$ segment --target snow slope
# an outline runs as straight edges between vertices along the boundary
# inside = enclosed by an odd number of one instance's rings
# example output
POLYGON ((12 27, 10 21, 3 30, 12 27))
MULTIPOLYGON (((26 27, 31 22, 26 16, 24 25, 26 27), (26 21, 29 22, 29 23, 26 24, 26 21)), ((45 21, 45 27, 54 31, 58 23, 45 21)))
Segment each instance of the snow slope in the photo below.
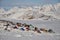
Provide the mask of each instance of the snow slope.
POLYGON ((0 16, 1 14, 0 18, 8 18, 21 20, 37 20, 35 19, 40 20, 53 20, 60 19, 60 10, 59 12, 60 8, 60 3, 58 3, 53 5, 51 4, 47 4, 42 6, 38 6, 28 7, 24 7, 18 8, 20 7, 14 7, 10 9, 7 11, 5 11, 2 7, 0 10, 0 16))

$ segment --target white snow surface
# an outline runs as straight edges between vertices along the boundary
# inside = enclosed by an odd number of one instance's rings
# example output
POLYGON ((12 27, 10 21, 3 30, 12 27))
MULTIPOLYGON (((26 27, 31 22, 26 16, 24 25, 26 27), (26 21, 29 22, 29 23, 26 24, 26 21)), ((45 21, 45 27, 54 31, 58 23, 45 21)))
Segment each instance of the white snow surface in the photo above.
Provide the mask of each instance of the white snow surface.
MULTIPOLYGON (((39 28, 41 28, 52 29, 56 32, 54 33, 41 33, 41 34, 31 31, 26 31, 14 30, 9 31, 11 32, 3 30, 4 25, 3 27, 4 24, 5 26, 6 22, 0 22, 0 40, 60 40, 60 20, 48 21, 34 20, 36 21, 32 20, 28 21, 24 20, 17 20, 13 19, 15 20, 9 19, 3 19, 6 20, 11 21, 15 23, 20 22, 20 23, 24 23, 31 24, 39 28)), ((0 20, 2 20, 1 18, 0 20)))

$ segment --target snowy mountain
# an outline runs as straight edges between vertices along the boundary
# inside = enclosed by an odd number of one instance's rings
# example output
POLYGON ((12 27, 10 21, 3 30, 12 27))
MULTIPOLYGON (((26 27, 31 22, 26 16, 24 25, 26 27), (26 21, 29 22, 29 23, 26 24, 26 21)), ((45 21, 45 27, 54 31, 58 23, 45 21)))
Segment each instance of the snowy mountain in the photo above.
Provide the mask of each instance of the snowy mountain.
POLYGON ((35 19, 40 20, 51 20, 60 19, 59 16, 60 18, 60 10, 59 12, 60 8, 60 3, 59 3, 52 5, 53 4, 42 5, 44 6, 39 6, 27 7, 23 8, 25 7, 18 8, 20 7, 14 7, 10 9, 7 11, 5 11, 2 7, 0 10, 0 16, 1 14, 0 18, 8 18, 12 19, 25 20, 35 20, 33 19, 37 20, 35 19))

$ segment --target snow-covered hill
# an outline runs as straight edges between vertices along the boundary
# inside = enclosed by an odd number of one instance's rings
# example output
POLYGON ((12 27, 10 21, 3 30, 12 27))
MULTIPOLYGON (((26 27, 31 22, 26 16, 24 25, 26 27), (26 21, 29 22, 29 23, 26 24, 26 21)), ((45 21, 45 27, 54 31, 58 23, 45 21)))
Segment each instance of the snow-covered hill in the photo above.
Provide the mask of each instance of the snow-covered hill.
POLYGON ((7 11, 5 11, 2 7, 0 10, 0 16, 1 14, 0 18, 8 18, 12 19, 25 20, 35 20, 33 19, 37 20, 35 19, 40 20, 51 20, 60 19, 60 10, 59 12, 60 8, 60 3, 58 3, 53 5, 51 4, 47 4, 42 6, 38 6, 28 7, 24 7, 18 8, 20 7, 14 7, 10 9, 7 11))

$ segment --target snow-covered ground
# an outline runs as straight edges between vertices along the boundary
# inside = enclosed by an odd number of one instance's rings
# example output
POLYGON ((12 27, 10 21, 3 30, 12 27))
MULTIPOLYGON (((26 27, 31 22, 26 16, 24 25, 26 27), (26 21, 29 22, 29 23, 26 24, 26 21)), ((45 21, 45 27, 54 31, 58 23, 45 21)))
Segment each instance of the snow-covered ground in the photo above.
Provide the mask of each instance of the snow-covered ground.
MULTIPOLYGON (((39 28, 43 28, 52 29, 56 32, 54 33, 43 33, 39 34, 31 31, 30 32, 24 31, 26 32, 18 30, 13 30, 9 32, 10 31, 6 31, 2 29, 1 31, 0 29, 0 40, 60 40, 60 20, 48 21, 35 20, 31 20, 29 21, 25 20, 21 20, 9 19, 2 19, 5 20, 11 21, 16 23, 17 22, 24 23, 31 24, 39 28)), ((2 26, 6 24, 6 22, 0 22, 0 27, 4 28, 3 27, 5 26, 2 26)), ((2 20, 1 18, 0 20, 2 20)))

